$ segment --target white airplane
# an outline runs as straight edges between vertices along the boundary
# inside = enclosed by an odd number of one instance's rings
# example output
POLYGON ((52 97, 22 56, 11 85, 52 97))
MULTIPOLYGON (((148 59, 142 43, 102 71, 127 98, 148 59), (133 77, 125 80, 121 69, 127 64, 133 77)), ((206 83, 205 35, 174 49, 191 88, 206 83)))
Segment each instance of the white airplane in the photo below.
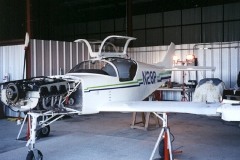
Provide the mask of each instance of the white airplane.
MULTIPOLYGON (((167 112, 198 114, 216 116, 222 116, 223 120, 233 121, 240 121, 240 109, 231 105, 223 105, 219 103, 168 102, 160 101, 142 101, 150 95, 166 81, 171 78, 171 74, 172 70, 177 70, 172 68, 172 57, 175 50, 175 46, 172 42, 167 52, 163 58, 162 62, 152 65, 133 60, 127 57, 127 48, 130 42, 137 38, 122 36, 114 36, 106 37, 98 46, 99 42, 91 42, 81 39, 74 41, 77 43, 84 42, 88 48, 88 51, 92 59, 81 62, 74 67, 66 75, 60 75, 44 77, 36 77, 29 79, 7 82, 1 84, 1 101, 15 111, 28 112, 29 117, 31 117, 31 128, 30 137, 27 143, 29 150, 27 159, 42 159, 42 154, 39 150, 35 149, 36 137, 37 130, 44 128, 65 115, 74 114, 82 115, 87 114, 95 114, 101 112, 153 112, 159 119, 163 121, 163 126, 150 158, 151 160, 155 152, 160 141, 163 137, 169 137, 169 132, 167 124, 167 112), (39 122, 37 120, 39 116, 47 116, 47 118, 39 122), (98 47, 97 51, 92 49, 92 43, 98 47), (114 44, 122 45, 122 47, 118 47, 114 44)), ((172 153, 170 140, 165 138, 165 157, 172 159, 172 153)), ((49 134, 50 128, 47 128, 46 134, 49 134)), ((200 70, 196 67, 189 70, 200 70)))

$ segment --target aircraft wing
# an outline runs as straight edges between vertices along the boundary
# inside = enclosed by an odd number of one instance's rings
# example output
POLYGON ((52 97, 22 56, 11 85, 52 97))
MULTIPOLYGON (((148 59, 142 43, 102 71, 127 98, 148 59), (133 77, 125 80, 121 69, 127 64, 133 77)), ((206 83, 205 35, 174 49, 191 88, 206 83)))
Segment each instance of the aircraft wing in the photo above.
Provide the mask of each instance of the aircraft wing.
POLYGON ((195 102, 187 102, 175 101, 177 102, 169 101, 133 101, 129 102, 111 102, 103 105, 98 108, 99 112, 150 112, 171 113, 183 113, 194 114, 212 116, 221 116, 223 120, 228 121, 240 121, 240 107, 238 104, 238 108, 236 105, 217 103, 195 102))

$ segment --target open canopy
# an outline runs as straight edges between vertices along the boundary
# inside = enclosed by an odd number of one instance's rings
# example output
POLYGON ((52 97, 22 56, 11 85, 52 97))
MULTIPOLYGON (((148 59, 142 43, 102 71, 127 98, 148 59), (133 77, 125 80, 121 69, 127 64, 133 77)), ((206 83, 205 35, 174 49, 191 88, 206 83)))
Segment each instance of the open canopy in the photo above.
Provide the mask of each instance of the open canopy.
POLYGON ((106 37, 103 41, 88 41, 84 39, 80 39, 73 41, 76 42, 83 42, 87 45, 89 53, 92 58, 96 58, 113 57, 123 57, 126 55, 127 49, 128 46, 131 40, 135 40, 137 39, 133 37, 121 36, 114 35, 106 37), (94 49, 93 47, 94 45, 94 49), (119 47, 116 47, 117 46, 119 47))

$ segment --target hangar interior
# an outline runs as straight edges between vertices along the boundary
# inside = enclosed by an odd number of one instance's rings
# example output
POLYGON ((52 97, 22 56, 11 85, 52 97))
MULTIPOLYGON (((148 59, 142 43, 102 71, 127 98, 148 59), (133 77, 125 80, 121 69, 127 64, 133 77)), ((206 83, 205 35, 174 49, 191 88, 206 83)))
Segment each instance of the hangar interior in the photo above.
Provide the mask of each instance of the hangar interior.
MULTIPOLYGON (((138 61, 153 64, 161 61, 171 42, 176 44, 175 54, 179 61, 184 61, 187 66, 186 57, 190 54, 196 58, 197 66, 210 67, 216 67, 215 71, 192 71, 184 72, 176 71, 172 72, 171 82, 175 82, 180 84, 187 83, 191 80, 199 81, 204 78, 218 78, 223 81, 227 89, 234 89, 240 69, 240 4, 239 0, 164 0, 80 0, 15 0, 11 1, 3 0, 0 4, 0 81, 1 84, 8 75, 10 81, 37 76, 47 76, 65 74, 74 66, 82 61, 90 58, 85 44, 72 42, 77 39, 94 39, 101 40, 110 35, 136 36, 137 40, 133 41, 127 51, 129 57, 138 61), (26 68, 24 70, 24 38, 26 31, 30 34, 29 55, 26 68)), ((209 159, 226 159, 225 152, 232 160, 239 156, 237 142, 239 123, 224 123, 218 119, 192 115, 181 115, 169 114, 173 120, 171 125, 177 128, 175 131, 180 135, 180 141, 176 146, 185 149, 187 154, 176 157, 187 159, 201 159, 205 156, 209 159), (182 132, 183 128, 188 132, 199 131, 190 137, 191 143, 185 145, 186 132, 182 132), (216 147, 213 152, 205 155, 199 154, 199 150, 210 149, 216 147), (193 150, 184 147, 199 143, 200 145, 193 150), (201 145, 200 141, 203 135, 207 137, 201 145), (220 142, 216 135, 221 136, 220 133, 224 134, 220 142), (226 148, 222 147, 219 143, 226 144, 226 148), (187 120, 187 124, 181 125, 187 120), (212 145, 206 145, 209 141, 212 145), (194 142, 197 138, 198 142, 194 142)), ((124 150, 125 146, 120 146, 119 150, 123 149, 123 152, 110 151, 106 152, 108 148, 105 146, 91 155, 95 158, 106 159, 115 159, 117 155, 119 159, 146 159, 154 141, 152 137, 157 136, 158 129, 145 133, 143 138, 139 138, 144 133, 134 130, 120 130, 117 122, 122 121, 124 126, 130 123, 129 114, 108 114, 103 113, 96 115, 89 115, 78 118, 66 119, 70 122, 82 121, 82 126, 85 130, 84 134, 76 127, 73 134, 69 134, 66 138, 76 137, 79 143, 86 144, 85 140, 80 138, 76 133, 87 138, 91 145, 95 143, 89 135, 100 136, 106 142, 110 139, 116 142, 109 145, 117 145, 123 141, 129 141, 128 146, 134 145, 137 150, 130 153, 124 150), (148 147, 143 152, 143 158, 138 154, 142 144, 148 147), (112 118, 117 119, 113 128, 107 128, 112 118), (103 129, 95 122, 102 118, 103 129), (85 119, 91 122, 84 123, 85 119), (127 134, 127 138, 123 136, 127 134)), ((24 149, 18 147, 21 145, 12 146, 4 140, 9 148, 0 148, 0 158, 7 159, 13 154, 20 154, 24 149)), ((182 97, 181 92, 170 91, 165 93, 162 99, 168 101, 179 101, 182 97)), ((62 141, 61 124, 57 122, 50 139, 51 146, 55 135, 62 141)), ((5 116, 18 118, 19 114, 4 107, 5 116)), ((43 150, 50 158, 59 159, 59 157, 51 154, 56 151, 52 148, 43 150)), ((84 150, 82 157, 88 159, 89 150, 87 150, 89 146, 84 145, 80 148, 84 150)), ((0 121, 7 131, 11 131, 11 122, 0 121)), ((99 148, 103 142, 95 137, 99 148)), ((69 157, 63 152, 59 154, 64 159, 69 157)), ((68 130, 69 124, 64 122, 64 127, 68 130)), ((40 147, 44 146, 45 142, 40 140, 40 147)), ((71 154, 79 158, 77 153, 71 154)), ((1 134, 2 138, 9 135, 1 134)), ((62 131, 66 134, 71 131, 62 131)))

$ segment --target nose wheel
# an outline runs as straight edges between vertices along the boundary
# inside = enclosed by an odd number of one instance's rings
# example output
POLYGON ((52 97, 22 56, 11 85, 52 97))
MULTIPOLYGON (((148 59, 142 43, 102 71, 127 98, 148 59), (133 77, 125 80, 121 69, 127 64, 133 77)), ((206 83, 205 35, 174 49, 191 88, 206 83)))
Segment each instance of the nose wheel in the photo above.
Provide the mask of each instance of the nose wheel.
POLYGON ((26 160, 43 160, 43 156, 41 152, 42 151, 40 151, 36 149, 29 151, 27 155, 26 160))

